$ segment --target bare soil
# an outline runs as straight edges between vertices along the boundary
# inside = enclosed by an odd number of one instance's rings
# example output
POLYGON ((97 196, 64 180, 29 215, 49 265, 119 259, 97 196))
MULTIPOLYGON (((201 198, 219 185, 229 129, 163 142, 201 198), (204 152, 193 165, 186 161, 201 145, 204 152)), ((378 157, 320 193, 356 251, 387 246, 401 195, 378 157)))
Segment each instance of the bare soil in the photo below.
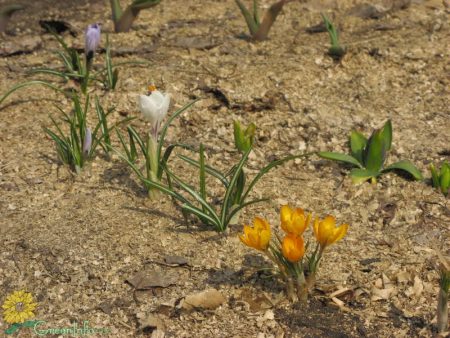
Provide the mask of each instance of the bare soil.
MULTIPOLYGON (((241 224, 232 226, 226 234, 219 234, 192 220, 186 224, 180 211, 167 196, 150 202, 141 183, 116 156, 109 158, 100 152, 79 177, 72 175, 58 160, 52 142, 43 131, 58 114, 55 104, 70 112, 70 100, 45 88, 35 86, 18 91, 7 99, 0 108, 0 304, 12 291, 24 289, 32 293, 39 304, 35 317, 53 328, 89 321, 90 326, 109 328, 111 337, 151 336, 151 328, 140 330, 143 318, 158 319, 158 332, 175 337, 435 337, 438 278, 436 249, 449 254, 450 217, 449 200, 425 182, 415 182, 391 172, 374 184, 352 185, 347 167, 314 157, 290 162, 268 174, 256 187, 252 195, 270 197, 270 202, 247 208, 241 215, 241 224), (278 280, 264 268, 270 266, 258 253, 244 246, 238 238, 243 223, 249 223, 256 214, 267 218, 276 229, 281 205, 287 203, 322 216, 333 213, 340 223, 350 223, 349 235, 328 250, 308 304, 291 304, 283 299, 283 289, 278 280), (215 288, 227 299, 218 309, 188 312, 176 307, 185 295, 215 288), (140 271, 154 271, 174 281, 171 285, 138 291, 126 281, 140 271), (166 264, 170 256, 182 256, 188 264, 166 264), (337 302, 329 296, 340 289, 337 302)), ((367 134, 391 118, 394 130, 393 149, 387 162, 409 158, 429 177, 428 164, 450 160, 449 63, 450 17, 441 1, 414 0, 407 8, 398 8, 375 20, 349 15, 349 9, 362 2, 350 0, 329 0, 287 3, 265 42, 253 44, 243 37, 247 27, 234 1, 200 0, 163 0, 159 6, 142 12, 129 33, 114 34, 107 1, 44 1, 28 2, 26 10, 16 13, 0 43, 0 94, 17 83, 33 78, 26 73, 34 67, 58 67, 55 39, 41 28, 38 20, 61 20, 70 24, 72 33, 62 33, 67 43, 83 49, 83 30, 89 23, 101 22, 103 33, 109 33, 115 61, 148 61, 147 66, 121 66, 118 87, 114 92, 92 89, 105 107, 116 106, 113 122, 125 115, 138 117, 132 124, 143 133, 149 128, 140 118, 135 97, 151 83, 173 95, 173 111, 195 98, 203 98, 177 120, 169 131, 168 142, 182 141, 193 145, 206 144, 208 162, 224 170, 239 158, 233 147, 232 120, 258 124, 257 141, 249 163, 250 176, 269 161, 290 154, 323 150, 346 151, 349 132, 355 128, 367 134), (321 22, 320 12, 326 12, 339 27, 342 42, 349 50, 339 63, 326 56, 329 41, 326 33, 309 34, 304 30, 321 22)), ((173 158, 172 167, 196 178, 196 171, 173 158)), ((212 181, 210 195, 218 195, 218 185, 212 181)), ((19 337, 31 336, 32 330, 21 329, 19 337)), ((101 52, 95 64, 100 68, 104 56, 101 52)), ((0 320, 1 332, 8 326, 0 320)), ((271 2, 261 1, 266 9, 271 2)))

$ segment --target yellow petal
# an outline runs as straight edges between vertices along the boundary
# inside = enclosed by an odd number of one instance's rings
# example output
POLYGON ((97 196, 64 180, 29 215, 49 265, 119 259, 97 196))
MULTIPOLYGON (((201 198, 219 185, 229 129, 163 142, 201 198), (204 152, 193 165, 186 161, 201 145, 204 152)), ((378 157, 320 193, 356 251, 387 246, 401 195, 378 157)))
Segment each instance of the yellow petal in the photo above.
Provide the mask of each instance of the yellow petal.
POLYGON ((335 233, 332 239, 329 244, 335 243, 336 242, 340 240, 346 235, 348 228, 349 225, 347 224, 343 224, 336 228, 335 233))
POLYGON ((254 229, 258 231, 266 229, 266 224, 265 220, 259 217, 255 217, 253 222, 254 224, 254 229))
POLYGON ((335 225, 335 218, 332 216, 326 216, 324 220, 320 222, 319 231, 319 235, 321 239, 321 245, 326 246, 330 244, 329 241, 332 237, 334 233, 335 225))
POLYGON ((281 208, 280 213, 281 223, 289 222, 291 221, 292 209, 287 205, 283 205, 281 208))

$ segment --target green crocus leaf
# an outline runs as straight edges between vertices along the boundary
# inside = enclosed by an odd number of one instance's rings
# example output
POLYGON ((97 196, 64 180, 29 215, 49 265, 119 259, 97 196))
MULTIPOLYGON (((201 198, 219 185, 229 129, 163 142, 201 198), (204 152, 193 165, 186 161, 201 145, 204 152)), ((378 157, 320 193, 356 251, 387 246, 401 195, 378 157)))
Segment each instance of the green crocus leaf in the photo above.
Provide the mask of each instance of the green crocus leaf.
POLYGON ((316 153, 321 157, 330 160, 338 161, 350 164, 357 167, 362 168, 362 164, 355 158, 349 155, 340 153, 328 152, 320 152, 316 153))
POLYGON ((382 168, 385 160, 386 150, 386 144, 382 134, 382 130, 375 130, 368 141, 368 144, 365 153, 365 168, 371 171, 379 172, 382 168))
POLYGON ((367 139, 364 135, 357 131, 352 131, 350 137, 350 145, 352 156, 355 158, 363 165, 363 159, 364 149, 366 148, 367 144, 367 139))
POLYGON ((414 179, 419 180, 423 180, 423 177, 419 169, 415 166, 409 161, 403 160, 405 161, 400 161, 392 164, 385 168, 383 171, 384 172, 392 170, 401 170, 406 172, 410 174, 414 179))
POLYGON ((391 149, 392 141, 392 124, 390 120, 388 120, 383 127, 381 131, 381 136, 384 141, 385 145, 385 150, 388 151, 391 149))
POLYGON ((432 164, 430 164, 430 170, 432 177, 432 186, 436 188, 440 186, 440 175, 438 174, 436 169, 434 165, 432 164))
POLYGON ((450 168, 447 167, 447 171, 446 169, 442 174, 440 178, 440 186, 441 190, 444 195, 447 195, 448 192, 450 187, 450 168))
POLYGON ((351 169, 350 175, 353 183, 355 184, 359 184, 364 182, 372 178, 376 178, 378 176, 378 172, 371 171, 366 169, 360 169, 356 168, 352 170, 351 169))

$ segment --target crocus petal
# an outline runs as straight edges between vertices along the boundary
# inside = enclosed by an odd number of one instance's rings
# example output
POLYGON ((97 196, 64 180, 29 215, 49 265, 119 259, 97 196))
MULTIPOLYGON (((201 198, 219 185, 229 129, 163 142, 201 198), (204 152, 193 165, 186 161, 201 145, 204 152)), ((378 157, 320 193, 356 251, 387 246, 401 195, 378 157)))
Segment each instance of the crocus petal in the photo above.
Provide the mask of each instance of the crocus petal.
POLYGON ((285 223, 290 221, 291 219, 292 210, 291 209, 288 205, 284 205, 281 207, 280 214, 280 218, 282 223, 285 223))
POLYGON ((87 27, 85 34, 85 52, 87 56, 92 56, 95 52, 98 47, 99 43, 100 43, 101 29, 99 24, 92 24, 87 27))
POLYGON ((170 103, 170 94, 166 93, 164 96, 164 98, 161 109, 163 114, 162 113, 161 121, 166 116, 169 109, 170 103))
POLYGON ((340 240, 346 235, 348 228, 349 225, 347 224, 343 224, 336 228, 332 239, 330 240, 330 244, 334 243, 340 240))
POLYGON ((282 245, 282 252, 284 257, 293 263, 298 262, 303 256, 305 251, 303 238, 294 234, 287 234, 283 240, 282 245))
POLYGON ((143 95, 139 95, 139 108, 145 119, 148 120, 153 126, 156 122, 158 117, 157 112, 158 112, 158 108, 155 104, 153 100, 151 100, 149 96, 143 95))
POLYGON ((319 227, 319 235, 320 241, 323 246, 329 245, 329 239, 333 233, 334 232, 335 224, 335 218, 332 216, 327 216, 321 223, 319 227))
POLYGON ((90 128, 86 128, 84 141, 83 144, 83 152, 84 156, 87 156, 89 153, 91 148, 92 142, 92 133, 90 128))

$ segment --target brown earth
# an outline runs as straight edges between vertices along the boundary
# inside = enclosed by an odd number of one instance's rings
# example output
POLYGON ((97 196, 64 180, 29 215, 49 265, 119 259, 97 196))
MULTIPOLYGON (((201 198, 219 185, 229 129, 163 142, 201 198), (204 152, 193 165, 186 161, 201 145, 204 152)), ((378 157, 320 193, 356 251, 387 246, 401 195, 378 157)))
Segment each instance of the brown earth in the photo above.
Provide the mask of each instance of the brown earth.
MULTIPOLYGON (((34 86, 16 92, 0 106, 0 303, 15 290, 24 289, 32 293, 39 304, 35 318, 47 321, 46 327, 67 327, 76 322, 111 329, 110 337, 127 337, 151 335, 138 330, 143 318, 158 319, 159 330, 172 337, 428 337, 436 335, 435 315, 438 280, 436 249, 449 254, 449 200, 424 182, 415 182, 391 172, 374 184, 352 185, 346 167, 314 157, 289 163, 271 172, 257 185, 253 195, 270 197, 270 202, 245 209, 240 221, 249 223, 256 214, 265 217, 277 228, 279 208, 284 203, 303 208, 322 217, 329 213, 351 226, 345 239, 330 248, 320 269, 318 281, 307 305, 291 304, 284 300, 282 285, 265 269, 270 264, 237 240, 242 226, 232 226, 227 234, 218 234, 193 220, 186 225, 179 210, 166 196, 151 202, 139 181, 117 157, 107 158, 101 152, 81 175, 76 177, 59 163, 53 145, 41 128, 51 126, 49 115, 57 116, 56 104, 70 111, 70 101, 46 88, 34 86), (225 296, 225 304, 214 310, 186 312, 176 306, 183 296, 215 287, 225 296), (158 272, 173 284, 138 292, 126 281, 141 270, 158 272), (183 256, 188 265, 163 263, 168 256, 183 256), (329 295, 341 289, 340 308, 329 295)), ((146 66, 121 66, 118 88, 114 93, 92 88, 105 107, 116 106, 115 121, 125 114, 139 117, 135 98, 151 83, 172 94, 175 110, 194 98, 203 98, 172 125, 167 141, 181 141, 195 145, 205 143, 209 163, 225 170, 238 158, 233 146, 232 121, 255 122, 258 126, 256 147, 249 162, 250 175, 270 160, 290 154, 322 150, 347 151, 346 140, 352 127, 368 134, 390 117, 394 128, 394 147, 387 162, 409 158, 429 177, 428 164, 450 159, 449 82, 449 15, 441 1, 416 0, 403 9, 394 9, 379 19, 364 19, 347 14, 360 1, 334 0, 288 3, 275 24, 267 42, 251 43, 241 37, 247 28, 234 1, 163 0, 161 4, 142 13, 129 33, 114 34, 107 1, 38 1, 27 3, 27 9, 16 14, 0 42, 0 94, 17 83, 32 78, 26 74, 32 67, 59 66, 54 52, 58 47, 53 38, 42 30, 37 21, 55 19, 69 23, 74 36, 66 32, 63 39, 74 46, 83 47, 83 29, 91 22, 100 22, 110 37, 115 61, 149 61, 146 66), (309 34, 304 29, 320 22, 320 11, 327 12, 340 29, 342 42, 349 50, 340 63, 326 55, 328 40, 326 33, 309 34)), ((198 173, 174 159, 173 168, 194 176, 198 173)), ((132 124, 143 132, 149 127, 137 118, 132 124)), ((23 329, 18 336, 27 338, 32 331, 23 329)), ((209 187, 212 195, 218 191, 216 182, 209 187)), ((0 320, 1 331, 8 326, 0 320)), ((95 62, 103 63, 103 53, 95 62)))

